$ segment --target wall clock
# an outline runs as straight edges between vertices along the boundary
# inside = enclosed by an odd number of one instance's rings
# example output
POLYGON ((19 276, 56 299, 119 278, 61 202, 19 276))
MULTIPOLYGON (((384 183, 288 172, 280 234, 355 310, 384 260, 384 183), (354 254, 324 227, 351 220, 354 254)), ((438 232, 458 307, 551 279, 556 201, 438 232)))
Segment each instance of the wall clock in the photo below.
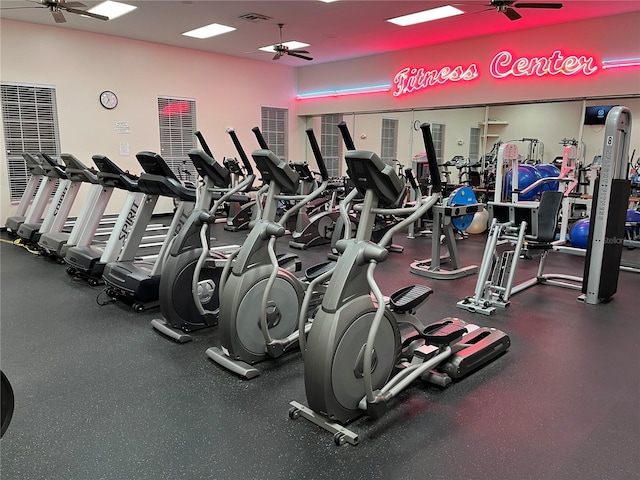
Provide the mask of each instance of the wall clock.
POLYGON ((103 91, 100 95, 99 99, 102 106, 107 109, 112 109, 116 107, 118 103, 118 99, 115 93, 107 90, 108 91, 103 91))

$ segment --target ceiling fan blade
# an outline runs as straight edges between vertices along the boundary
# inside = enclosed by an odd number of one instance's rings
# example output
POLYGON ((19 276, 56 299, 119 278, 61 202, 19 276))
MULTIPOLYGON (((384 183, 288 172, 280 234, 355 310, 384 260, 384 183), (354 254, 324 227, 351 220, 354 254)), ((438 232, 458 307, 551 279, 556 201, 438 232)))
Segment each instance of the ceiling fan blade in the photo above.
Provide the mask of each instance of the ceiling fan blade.
POLYGON ((272 59, 273 60, 278 60, 282 55, 280 53, 276 53, 272 59))
POLYGON ((0 7, 0 10, 5 10, 24 9, 41 8, 45 8, 47 7, 39 6, 41 7, 35 6, 23 6, 21 7, 0 7))
POLYGON ((87 11, 74 8, 70 8, 66 6, 66 3, 62 8, 71 13, 72 13, 97 19, 106 21, 110 18, 106 16, 93 13, 87 11))
POLYGON ((56 23, 64 23, 67 21, 66 20, 62 12, 60 11, 52 11, 52 14, 54 19, 56 23))
POLYGON ((297 49, 293 50, 290 50, 290 52, 301 53, 308 53, 310 52, 306 50, 302 50, 297 49))
POLYGON ((514 21, 519 19, 523 17, 517 12, 513 9, 508 7, 502 12, 512 21, 514 21))
POLYGON ((513 5, 514 7, 519 8, 531 8, 552 9, 559 9, 563 7, 563 3, 535 3, 521 2, 513 5))
POLYGON ((314 60, 312 59, 314 58, 303 55, 296 53, 298 52, 293 51, 289 51, 288 54, 288 55, 303 59, 309 61, 314 60))
POLYGON ((67 1, 61 3, 60 7, 61 6, 68 9, 71 8, 86 8, 86 5, 80 2, 74 1, 65 2, 67 1))

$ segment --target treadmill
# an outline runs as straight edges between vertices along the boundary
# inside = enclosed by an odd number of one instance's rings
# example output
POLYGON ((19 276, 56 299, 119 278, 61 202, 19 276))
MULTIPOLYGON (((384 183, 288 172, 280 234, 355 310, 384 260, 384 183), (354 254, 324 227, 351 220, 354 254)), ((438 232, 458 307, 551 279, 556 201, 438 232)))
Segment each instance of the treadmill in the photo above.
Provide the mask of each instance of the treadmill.
POLYGON ((27 153, 22 154, 26 167, 30 174, 29 180, 18 205, 15 215, 8 217, 5 224, 7 231, 11 234, 15 235, 19 227, 25 220, 27 212, 36 201, 37 198, 36 191, 39 191, 39 187, 46 176, 46 173, 39 159, 34 155, 27 153))
POLYGON ((64 261, 68 264, 67 273, 87 279, 90 284, 95 286, 102 282, 102 274, 106 263, 117 260, 120 253, 129 237, 130 230, 140 207, 144 202, 144 194, 138 187, 138 176, 125 172, 106 156, 102 155, 94 155, 92 158, 99 170, 98 179, 106 194, 94 205, 93 209, 107 208, 104 196, 109 196, 114 188, 123 190, 128 192, 121 211, 117 219, 112 233, 103 248, 92 243, 95 232, 99 223, 99 216, 93 216, 93 222, 86 225, 77 244, 63 249, 64 261))
MULTIPOLYGON (((94 204, 96 197, 100 195, 103 189, 98 180, 97 171, 89 168, 71 154, 64 153, 60 156, 66 166, 65 172, 72 185, 80 185, 84 183, 91 185, 89 192, 83 204, 83 208, 72 227, 70 232, 63 229, 64 225, 60 222, 53 226, 44 233, 41 234, 38 243, 42 253, 46 255, 59 258, 63 263, 62 248, 74 234, 77 236, 92 216, 97 214, 103 220, 102 214, 104 209, 100 212, 91 211, 91 208, 94 204)), ((112 190, 113 189, 109 188, 109 198, 112 190)), ((64 197, 67 202, 68 195, 64 197)), ((67 210, 65 215, 69 215, 67 210)), ((106 207, 106 200, 104 204, 106 207)))
POLYGON ((41 153, 37 154, 46 176, 46 181, 42 182, 39 188, 31 208, 27 214, 23 223, 22 222, 15 233, 28 243, 38 238, 37 233, 40 229, 44 220, 43 215, 51 197, 55 189, 55 195, 47 212, 47 216, 51 217, 54 213, 55 208, 62 200, 70 183, 67 179, 63 166, 47 154, 41 153))
POLYGON ((169 230, 155 261, 136 259, 133 251, 125 248, 117 261, 106 263, 101 277, 107 286, 107 294, 110 298, 124 300, 132 304, 134 311, 139 312, 159 305, 159 286, 162 267, 171 242, 182 228, 194 208, 196 201, 196 189, 184 186, 169 167, 161 156, 154 152, 142 151, 135 156, 144 170, 138 181, 138 187, 146 196, 145 205, 138 213, 130 235, 131 245, 136 244, 135 231, 139 231, 138 226, 141 222, 146 224, 150 219, 159 196, 170 197, 178 202, 169 230))
POLYGON ((65 222, 74 199, 77 194, 77 185, 73 186, 71 180, 68 179, 64 166, 47 154, 43 153, 36 154, 40 159, 46 175, 57 180, 54 196, 43 218, 27 218, 19 227, 17 233, 24 243, 29 244, 35 244, 39 239, 41 232, 47 231, 54 223, 61 219, 63 224, 65 222))

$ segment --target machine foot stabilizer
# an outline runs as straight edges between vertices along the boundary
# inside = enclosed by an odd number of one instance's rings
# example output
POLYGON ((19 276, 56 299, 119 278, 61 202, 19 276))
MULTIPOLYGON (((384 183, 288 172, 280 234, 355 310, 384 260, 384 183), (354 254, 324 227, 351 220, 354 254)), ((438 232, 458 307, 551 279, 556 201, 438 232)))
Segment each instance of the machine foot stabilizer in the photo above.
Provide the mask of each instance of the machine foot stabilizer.
POLYGON ((260 371, 245 362, 238 360, 232 360, 220 347, 211 347, 206 350, 207 356, 219 365, 247 379, 251 379, 260 375, 260 371))
POLYGON ((152 327, 159 332, 168 337, 174 340, 178 343, 186 343, 193 340, 192 336, 180 330, 176 329, 171 326, 163 319, 152 319, 151 322, 152 327))

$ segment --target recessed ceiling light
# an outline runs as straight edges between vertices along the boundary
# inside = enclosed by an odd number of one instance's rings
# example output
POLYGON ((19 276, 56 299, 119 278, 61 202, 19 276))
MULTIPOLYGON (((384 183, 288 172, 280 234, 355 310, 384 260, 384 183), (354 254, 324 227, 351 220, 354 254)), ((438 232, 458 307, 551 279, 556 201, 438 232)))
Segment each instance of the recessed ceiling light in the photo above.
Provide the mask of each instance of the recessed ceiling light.
POLYGON ((182 33, 182 35, 203 39, 230 32, 236 30, 236 28, 223 25, 215 23, 205 26, 186 32, 182 33))
MULTIPOLYGON (((292 50, 310 46, 311 45, 306 43, 295 41, 289 41, 287 42, 283 42, 282 45, 290 50, 292 50)), ((269 52, 275 52, 275 45, 268 45, 270 46, 260 47, 259 50, 269 52)), ((276 44, 279 45, 281 44, 276 44)))
POLYGON ((103 2, 88 10, 88 12, 93 13, 100 15, 107 16, 111 20, 118 17, 129 13, 138 7, 126 4, 109 0, 103 2))
POLYGON ((392 23, 402 26, 407 26, 445 18, 466 13, 450 5, 440 7, 419 12, 386 20, 392 23))
POLYGON ((325 3, 332 3, 339 0, 319 0, 325 3))

